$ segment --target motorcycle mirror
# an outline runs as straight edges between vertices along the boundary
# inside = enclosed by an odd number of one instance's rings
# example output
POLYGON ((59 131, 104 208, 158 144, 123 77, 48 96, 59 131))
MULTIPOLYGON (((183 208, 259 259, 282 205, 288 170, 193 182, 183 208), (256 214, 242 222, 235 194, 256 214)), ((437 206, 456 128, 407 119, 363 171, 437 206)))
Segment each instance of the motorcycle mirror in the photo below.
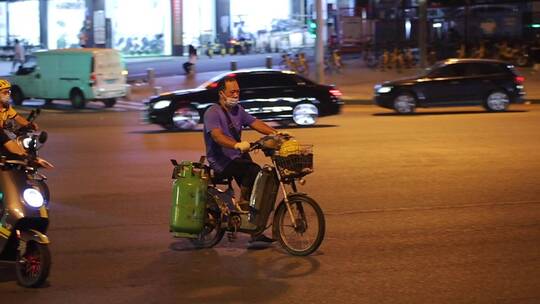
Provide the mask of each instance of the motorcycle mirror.
POLYGON ((38 142, 42 144, 46 142, 48 138, 48 133, 44 131, 42 131, 39 136, 38 141, 38 142))
POLYGON ((28 121, 31 122, 32 122, 34 118, 36 115, 36 110, 32 110, 29 114, 27 118, 28 121))

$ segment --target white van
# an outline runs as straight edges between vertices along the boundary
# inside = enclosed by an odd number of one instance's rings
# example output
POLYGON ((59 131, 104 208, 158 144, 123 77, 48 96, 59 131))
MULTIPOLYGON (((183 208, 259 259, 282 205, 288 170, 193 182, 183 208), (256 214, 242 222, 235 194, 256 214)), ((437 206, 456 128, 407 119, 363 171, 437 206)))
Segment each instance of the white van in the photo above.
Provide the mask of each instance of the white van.
POLYGON ((76 48, 72 49, 61 49, 45 51, 38 51, 34 53, 36 60, 35 65, 21 67, 11 78, 12 86, 12 99, 14 103, 20 105, 27 98, 45 99, 47 103, 57 99, 63 99, 70 100, 74 108, 84 108, 87 101, 101 101, 108 107, 114 106, 117 98, 126 96, 127 92, 126 78, 127 72, 119 52, 113 49, 97 48, 76 48))

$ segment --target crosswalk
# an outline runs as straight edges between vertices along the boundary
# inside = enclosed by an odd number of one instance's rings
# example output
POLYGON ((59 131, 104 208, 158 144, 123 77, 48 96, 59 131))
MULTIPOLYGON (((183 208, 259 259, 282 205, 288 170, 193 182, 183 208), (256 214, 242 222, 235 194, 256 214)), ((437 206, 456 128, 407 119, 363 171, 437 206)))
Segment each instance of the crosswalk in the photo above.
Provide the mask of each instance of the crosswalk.
POLYGON ((54 100, 51 104, 47 104, 42 100, 34 99, 24 101, 23 106, 26 108, 35 108, 40 107, 43 111, 50 112, 79 112, 83 113, 94 112, 116 112, 137 111, 141 111, 145 109, 144 105, 141 101, 117 100, 115 106, 111 108, 106 108, 102 102, 87 102, 85 109, 74 109, 72 106, 70 101, 66 100, 54 100))

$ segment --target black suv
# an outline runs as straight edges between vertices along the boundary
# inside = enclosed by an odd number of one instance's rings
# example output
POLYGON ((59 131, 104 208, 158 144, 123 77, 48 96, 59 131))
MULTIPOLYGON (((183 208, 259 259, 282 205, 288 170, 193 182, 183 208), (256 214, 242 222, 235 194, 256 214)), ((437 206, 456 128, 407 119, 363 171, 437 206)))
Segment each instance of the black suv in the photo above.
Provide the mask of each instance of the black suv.
POLYGON ((522 103, 524 92, 523 87, 524 77, 518 75, 511 64, 499 60, 477 59, 447 59, 436 64, 430 68, 426 69, 426 72, 416 77, 385 82, 375 86, 375 94, 374 101, 379 106, 392 109, 401 114, 413 113, 416 107, 462 106, 475 105, 482 105, 487 110, 496 112, 505 111, 510 103, 522 103))

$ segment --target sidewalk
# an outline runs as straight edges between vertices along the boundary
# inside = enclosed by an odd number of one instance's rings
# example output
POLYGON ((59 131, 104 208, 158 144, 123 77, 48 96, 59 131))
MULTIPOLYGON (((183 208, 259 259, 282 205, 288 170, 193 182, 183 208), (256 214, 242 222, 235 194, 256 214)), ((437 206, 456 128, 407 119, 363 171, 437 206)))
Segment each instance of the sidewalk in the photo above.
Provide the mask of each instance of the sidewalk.
MULTIPOLYGON (((404 70, 401 74, 392 70, 383 72, 376 70, 366 68, 360 58, 355 59, 353 58, 344 62, 345 66, 341 74, 326 74, 324 83, 337 85, 335 86, 342 91, 345 102, 351 104, 372 104, 373 88, 375 84, 390 80, 413 76, 419 72, 419 69, 404 70)), ((187 77, 183 75, 179 75, 163 77, 157 77, 153 89, 144 83, 131 83, 131 92, 127 99, 131 101, 137 101, 141 102, 156 94, 170 91, 194 88, 215 76, 227 71, 215 71, 211 72, 198 73, 192 77, 187 77)), ((540 73, 536 72, 531 68, 518 68, 518 70, 525 79, 524 83, 526 94, 525 99, 531 102, 540 103, 540 73)), ((0 77, 9 74, 11 69, 11 62, 0 61, 0 77)), ((136 58, 128 60, 135 60, 139 62, 144 62, 145 58, 136 58)), ((310 76, 311 80, 315 78, 313 71, 310 76)), ((157 58, 149 58, 146 60, 155 61, 157 58)), ((315 67, 311 67, 312 72, 315 67)), ((164 60, 169 57, 163 57, 164 60)))

